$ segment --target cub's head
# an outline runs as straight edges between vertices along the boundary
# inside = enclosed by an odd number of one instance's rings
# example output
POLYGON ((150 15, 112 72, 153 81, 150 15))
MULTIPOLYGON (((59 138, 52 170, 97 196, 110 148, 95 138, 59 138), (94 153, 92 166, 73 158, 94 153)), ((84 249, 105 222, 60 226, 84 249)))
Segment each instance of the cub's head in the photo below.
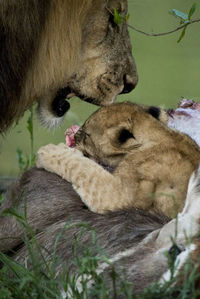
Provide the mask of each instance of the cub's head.
MULTIPOLYGON (((64 100, 76 96, 85 101, 102 106, 111 104, 120 93, 127 93, 133 90, 137 84, 138 78, 135 63, 132 54, 132 49, 126 22, 125 18, 128 12, 127 4, 127 0, 104 0, 82 1, 74 9, 75 1, 70 2, 69 11, 71 15, 71 7, 72 5, 74 15, 77 16, 77 20, 73 19, 71 23, 72 28, 67 28, 66 33, 71 32, 72 45, 70 45, 70 40, 66 40, 66 44, 56 45, 60 52, 63 50, 62 59, 59 63, 60 69, 60 73, 59 77, 60 83, 60 90, 57 85, 52 91, 52 95, 46 97, 46 100, 41 99, 39 107, 39 114, 42 122, 48 126, 55 124, 61 120, 66 111, 69 109, 69 104, 64 100), (115 8, 124 19, 121 24, 116 24, 114 20, 114 14, 115 8), (75 38, 79 40, 75 46, 75 38), (71 74, 68 73, 71 68, 71 74)), ((68 19, 64 18, 66 24, 63 24, 63 28, 71 26, 69 23, 70 15, 68 19)))
POLYGON ((165 125, 167 122, 167 116, 164 110, 156 107, 149 106, 141 106, 128 102, 118 103, 106 107, 102 107, 93 114, 78 131, 75 136, 77 148, 82 151, 84 155, 94 159, 99 163, 104 164, 108 166, 115 167, 125 156, 131 152, 146 148, 159 141, 164 137, 164 132, 168 129, 165 125))

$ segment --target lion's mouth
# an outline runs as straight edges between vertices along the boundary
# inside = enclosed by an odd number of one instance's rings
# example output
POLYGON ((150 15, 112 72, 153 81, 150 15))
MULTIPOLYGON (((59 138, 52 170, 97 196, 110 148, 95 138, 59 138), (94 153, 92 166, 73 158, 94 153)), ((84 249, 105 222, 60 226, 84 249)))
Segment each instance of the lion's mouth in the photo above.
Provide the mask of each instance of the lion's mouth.
POLYGON ((52 106, 52 110, 55 116, 57 117, 61 117, 70 109, 70 105, 68 101, 65 100, 68 99, 72 97, 73 95, 69 87, 67 87, 58 90, 56 95, 51 105, 52 106))
POLYGON ((66 101, 70 99, 75 96, 76 96, 82 100, 89 103, 100 106, 100 101, 101 100, 89 97, 74 91, 68 86, 66 87, 58 90, 58 91, 52 103, 52 110, 56 117, 61 117, 70 109, 70 105, 68 101, 66 101))
POLYGON ((86 102, 96 105, 100 106, 101 105, 100 101, 101 103, 101 100, 96 98, 90 97, 87 96, 83 94, 78 91, 76 91, 72 89, 69 86, 68 88, 69 92, 67 96, 68 99, 73 98, 71 97, 75 96, 86 102))

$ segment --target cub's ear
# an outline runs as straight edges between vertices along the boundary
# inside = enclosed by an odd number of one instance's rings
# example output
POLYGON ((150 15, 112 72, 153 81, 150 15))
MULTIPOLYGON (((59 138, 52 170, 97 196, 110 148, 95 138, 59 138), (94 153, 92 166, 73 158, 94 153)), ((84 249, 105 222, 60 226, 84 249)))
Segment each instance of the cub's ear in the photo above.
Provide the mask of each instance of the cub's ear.
POLYGON ((119 128, 115 127, 109 128, 107 131, 108 141, 114 148, 117 153, 124 154, 128 152, 125 150, 130 150, 134 148, 139 146, 138 142, 135 137, 134 134, 131 129, 127 126, 128 127, 123 127, 119 128))
POLYGON ((124 128, 124 129, 121 130, 118 136, 118 141, 120 144, 124 144, 126 142, 130 139, 132 138, 135 139, 134 135, 128 130, 124 128))
POLYGON ((124 152, 122 153, 127 153, 125 152, 136 148, 137 148, 141 146, 141 144, 139 144, 134 135, 129 129, 123 128, 118 132, 117 137, 117 139, 115 143, 115 146, 119 149, 123 150, 124 152))
POLYGON ((153 106, 149 107, 150 108, 146 111, 155 118, 159 120, 160 112, 160 108, 153 106))
POLYGON ((158 120, 167 125, 168 121, 168 119, 167 114, 165 110, 161 108, 153 106, 150 106, 147 110, 146 112, 150 114, 153 117, 158 120))

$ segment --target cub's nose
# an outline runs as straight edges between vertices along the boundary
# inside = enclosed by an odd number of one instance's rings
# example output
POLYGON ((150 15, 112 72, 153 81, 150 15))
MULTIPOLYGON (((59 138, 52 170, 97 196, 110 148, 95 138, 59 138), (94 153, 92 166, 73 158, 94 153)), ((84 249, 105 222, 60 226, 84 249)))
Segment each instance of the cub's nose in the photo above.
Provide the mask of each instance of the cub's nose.
POLYGON ((124 75, 123 77, 124 87, 122 91, 121 90, 121 94, 129 93, 130 92, 136 87, 137 83, 136 81, 135 83, 129 75, 124 75))

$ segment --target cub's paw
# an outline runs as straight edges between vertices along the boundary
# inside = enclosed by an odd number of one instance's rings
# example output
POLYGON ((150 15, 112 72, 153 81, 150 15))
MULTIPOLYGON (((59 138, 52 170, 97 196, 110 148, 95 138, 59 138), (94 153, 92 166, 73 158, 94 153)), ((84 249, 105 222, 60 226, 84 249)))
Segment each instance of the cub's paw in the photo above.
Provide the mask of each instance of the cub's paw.
POLYGON ((51 164, 51 161, 57 158, 55 157, 58 155, 57 146, 53 144, 48 144, 48 145, 41 147, 38 151, 36 155, 36 166, 39 168, 43 168, 47 169, 48 165, 51 164))
POLYGON ((51 144, 49 144, 40 148, 37 153, 36 158, 36 166, 39 168, 43 168, 49 171, 58 173, 58 168, 68 161, 70 161, 82 156, 84 155, 78 150, 69 148, 63 143, 61 143, 57 145, 51 144))
POLYGON ((73 156, 73 155, 80 156, 80 157, 83 156, 82 152, 79 150, 75 148, 71 148, 67 146, 63 143, 61 143, 57 145, 57 149, 59 150, 60 148, 60 153, 63 149, 65 153, 70 155, 73 156))

